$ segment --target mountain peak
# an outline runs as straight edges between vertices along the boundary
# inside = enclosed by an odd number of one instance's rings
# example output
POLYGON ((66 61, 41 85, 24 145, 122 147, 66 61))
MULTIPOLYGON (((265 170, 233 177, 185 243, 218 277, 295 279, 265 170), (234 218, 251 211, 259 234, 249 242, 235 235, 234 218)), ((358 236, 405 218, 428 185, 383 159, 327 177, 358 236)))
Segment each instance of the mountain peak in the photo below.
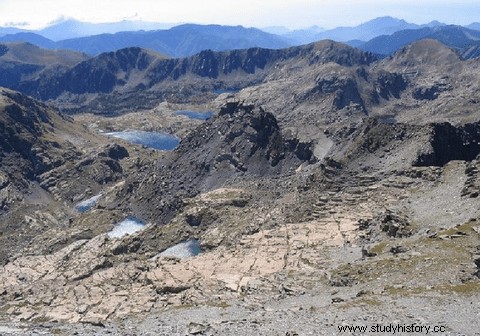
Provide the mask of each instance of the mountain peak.
POLYGON ((367 41, 381 35, 389 35, 401 30, 418 28, 417 25, 406 22, 406 21, 389 16, 382 17, 379 17, 366 22, 354 27, 340 27, 320 33, 316 36, 321 39, 331 39, 342 42, 353 40, 367 41))
POLYGON ((426 24, 422 25, 422 27, 437 27, 446 26, 446 24, 441 22, 437 20, 434 20, 426 24))
POLYGON ((397 18, 390 16, 381 16, 383 17, 378 17, 368 21, 363 24, 363 25, 367 24, 380 23, 384 24, 389 23, 396 23, 394 24, 403 23, 407 23, 405 20, 397 18))
POLYGON ((425 39, 416 41, 401 49, 393 56, 392 61, 398 65, 411 66, 416 65, 414 66, 430 65, 428 66, 454 65, 462 60, 460 56, 452 49, 435 39, 425 39))
POLYGON ((350 46, 349 45, 331 40, 323 40, 312 44, 315 51, 315 58, 321 59, 325 62, 334 62, 338 64, 347 66, 358 65, 362 65, 369 64, 377 59, 370 53, 359 50, 350 46))

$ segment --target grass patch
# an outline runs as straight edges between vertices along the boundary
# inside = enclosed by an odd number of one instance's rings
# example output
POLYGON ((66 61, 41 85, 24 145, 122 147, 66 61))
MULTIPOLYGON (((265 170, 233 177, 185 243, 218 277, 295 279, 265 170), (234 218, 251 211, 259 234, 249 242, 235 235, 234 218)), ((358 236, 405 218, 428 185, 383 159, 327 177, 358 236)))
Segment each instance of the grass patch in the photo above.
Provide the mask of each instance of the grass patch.
POLYGON ((454 293, 466 295, 471 295, 480 293, 480 279, 479 281, 475 281, 467 282, 459 284, 443 284, 436 287, 435 289, 444 294, 449 293, 454 293))
POLYGON ((349 308, 365 306, 374 307, 379 307, 383 305, 382 301, 374 297, 360 297, 362 298, 357 298, 351 301, 338 304, 339 307, 345 308, 349 308))
POLYGON ((375 253, 378 255, 379 255, 385 252, 387 247, 389 247, 389 242, 382 242, 374 246, 369 249, 369 252, 374 253, 375 253))
POLYGON ((479 227, 480 223, 477 221, 470 221, 468 222, 463 224, 456 227, 452 228, 439 232, 439 235, 442 236, 444 235, 449 236, 457 234, 474 235, 479 235, 479 233, 474 230, 475 227, 479 227))
POLYGON ((231 307, 231 306, 228 302, 224 301, 212 301, 210 300, 205 302, 205 305, 210 307, 225 308, 231 307))
POLYGON ((361 298, 357 300, 356 300, 359 304, 363 304, 365 305, 377 307, 382 305, 382 302, 379 300, 375 298, 361 298))
POLYGON ((400 287, 402 288, 391 286, 387 286, 384 290, 386 294, 394 296, 416 295, 420 295, 433 291, 435 290, 431 287, 400 287))
POLYGON ((54 328, 50 329, 51 334, 54 335, 64 335, 65 333, 65 331, 59 328, 54 328))

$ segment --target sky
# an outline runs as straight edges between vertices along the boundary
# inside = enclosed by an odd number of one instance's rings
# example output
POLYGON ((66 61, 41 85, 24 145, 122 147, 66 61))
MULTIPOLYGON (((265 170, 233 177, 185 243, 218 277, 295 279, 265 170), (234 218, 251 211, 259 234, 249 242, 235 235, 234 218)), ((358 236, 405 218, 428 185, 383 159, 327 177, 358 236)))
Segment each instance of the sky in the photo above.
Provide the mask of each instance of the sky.
POLYGON ((274 26, 283 26, 292 29, 302 28, 316 25, 328 29, 340 26, 354 26, 380 16, 392 16, 413 23, 421 24, 436 20, 449 24, 457 24, 464 25, 480 21, 480 0, 453 1, 449 0, 404 0, 400 1, 382 0, 212 0, 10 0, 0 0, 0 26, 14 26, 27 29, 39 29, 62 19, 76 19, 81 21, 97 23, 106 22, 115 22, 123 20, 139 20, 166 23, 188 23, 236 25, 260 28, 274 26))

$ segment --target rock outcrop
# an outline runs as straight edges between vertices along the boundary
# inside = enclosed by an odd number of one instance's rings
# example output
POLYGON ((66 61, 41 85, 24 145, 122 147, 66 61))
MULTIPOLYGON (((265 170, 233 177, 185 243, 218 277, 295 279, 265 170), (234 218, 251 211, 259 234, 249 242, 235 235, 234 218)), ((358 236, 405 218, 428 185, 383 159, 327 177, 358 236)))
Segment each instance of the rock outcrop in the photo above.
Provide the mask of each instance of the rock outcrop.
POLYGON ((56 123, 60 122, 69 123, 58 114, 39 102, 21 94, 6 89, 2 89, 1 93, 0 136, 0 149, 2 157, 2 169, 6 170, 10 175, 22 175, 31 180, 47 170, 61 165, 70 155, 60 155, 69 150, 63 147, 57 142, 50 140, 48 135, 52 133, 56 123))
POLYGON ((155 167, 132 178, 127 180, 123 195, 130 201, 124 201, 133 212, 160 223, 174 214, 177 208, 181 206, 181 199, 220 187, 225 183, 240 178, 258 178, 286 173, 295 169, 301 164, 314 159, 309 143, 303 143, 296 139, 286 139, 272 114, 259 107, 233 102, 222 107, 218 115, 204 123, 186 136, 175 150, 157 162, 155 167), (152 202, 158 206, 151 207, 152 202))
POLYGON ((473 161, 480 153, 480 122, 470 124, 466 124, 462 126, 456 127, 448 123, 445 123, 432 125, 429 144, 430 148, 427 152, 420 155, 415 165, 420 166, 442 166, 452 160, 458 160, 473 161))

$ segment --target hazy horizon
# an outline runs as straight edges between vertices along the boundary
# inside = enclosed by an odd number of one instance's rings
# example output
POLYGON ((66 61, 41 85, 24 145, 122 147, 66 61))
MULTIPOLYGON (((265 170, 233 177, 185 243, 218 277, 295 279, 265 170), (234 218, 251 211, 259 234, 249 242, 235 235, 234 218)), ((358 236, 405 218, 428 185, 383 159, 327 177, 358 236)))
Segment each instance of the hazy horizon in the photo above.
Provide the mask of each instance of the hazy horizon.
POLYGON ((400 3, 388 0, 382 2, 365 0, 356 1, 352 0, 275 0, 265 0, 259 3, 252 0, 234 0, 221 2, 210 0, 206 0, 201 3, 191 0, 178 0, 173 3, 164 1, 144 0, 133 2, 125 0, 104 0, 100 2, 92 0, 37 0, 33 6, 31 1, 23 0, 0 0, 0 27, 14 27, 33 30, 46 27, 62 19, 72 19, 84 22, 97 23, 108 23, 126 20, 176 24, 184 23, 238 25, 261 28, 265 27, 278 26, 294 29, 317 26, 327 29, 343 26, 355 26, 378 17, 390 16, 417 24, 425 24, 435 20, 450 24, 466 25, 480 21, 480 2, 471 0, 454 2, 442 0, 434 1, 418 1, 407 0, 400 3))

